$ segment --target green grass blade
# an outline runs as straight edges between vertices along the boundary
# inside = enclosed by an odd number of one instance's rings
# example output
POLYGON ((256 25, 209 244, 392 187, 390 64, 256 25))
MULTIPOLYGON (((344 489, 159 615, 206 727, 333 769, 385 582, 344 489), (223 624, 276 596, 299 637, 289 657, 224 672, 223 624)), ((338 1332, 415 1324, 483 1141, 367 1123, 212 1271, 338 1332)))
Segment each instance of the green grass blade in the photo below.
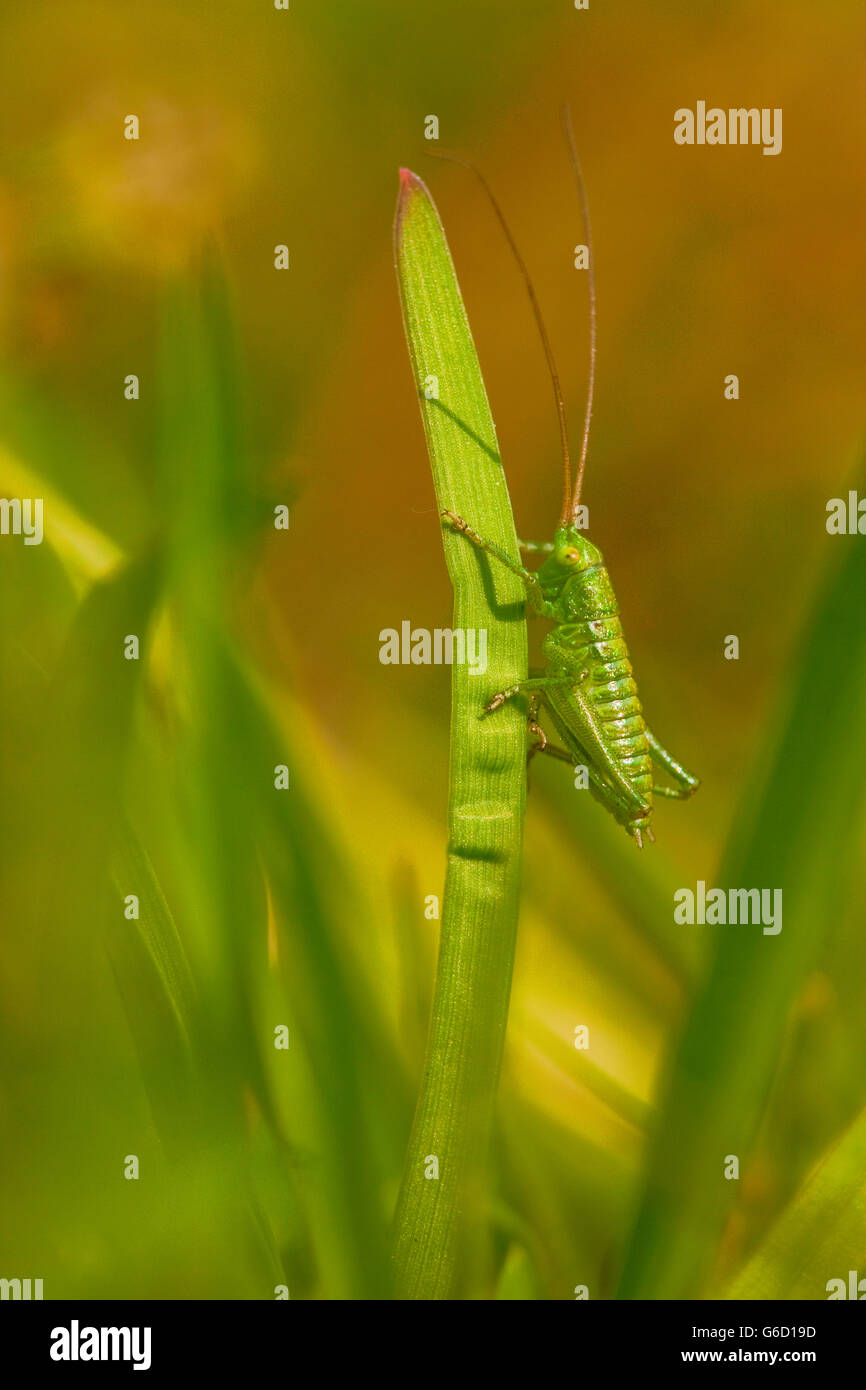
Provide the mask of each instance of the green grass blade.
POLYGON ((627 1259, 620 1297, 677 1298, 701 1296, 711 1272, 711 1263, 738 1184, 723 1177, 725 1155, 736 1154, 744 1171, 782 1051, 791 1006, 838 919, 858 850, 857 830, 866 768, 866 727, 862 715, 866 693, 866 650, 862 598, 866 583, 866 550, 857 538, 837 541, 841 561, 825 585, 804 642, 787 717, 778 717, 779 733, 744 802, 737 829, 717 879, 717 886, 782 888, 784 909, 783 928, 778 936, 763 936, 760 925, 682 929, 719 932, 713 966, 696 1000, 672 1068, 650 1160, 647 1184, 627 1259))
MULTIPOLYGON (((137 923, 137 933, 152 963, 181 1034, 188 1044, 191 1038, 195 1008, 195 989, 189 965, 176 924, 148 854, 130 825, 124 822, 120 828, 114 862, 114 880, 121 897, 134 890, 139 899, 140 916, 137 923)), ((120 928, 127 935, 131 934, 128 929, 120 928)))
POLYGON ((112 904, 106 927, 106 948, 139 1059, 143 1081, 157 1129, 170 1152, 180 1154, 188 1142, 188 1132, 196 1104, 195 1056, 192 1043, 195 1033, 195 990, 178 930, 150 859, 131 827, 122 822, 112 868, 119 901, 112 904), (120 908, 124 897, 133 890, 139 898, 140 919, 127 921, 120 908))
MULTIPOLYGON (((380 1051, 376 1020, 359 986, 335 919, 335 901, 351 904, 353 927, 362 930, 358 894, 349 876, 342 847, 310 794, 312 779, 285 729, 275 725, 263 696, 245 664, 227 661, 224 678, 239 749, 244 750, 234 773, 237 787, 247 784, 240 806, 255 835, 263 863, 267 865, 279 947, 279 966, 270 975, 282 1011, 277 1020, 290 1025, 293 1041, 286 1062, 294 1068, 298 1052, 310 1060, 314 1119, 285 1111, 292 1092, 288 1081, 281 1086, 273 1069, 268 1074, 277 1108, 293 1145, 312 1143, 316 1149, 315 1170, 304 1174, 298 1185, 311 1216, 313 1247, 331 1298, 387 1297, 388 1285, 387 1217, 381 1195, 384 1178, 373 1139, 370 1078, 378 1074, 380 1051), (290 791, 276 792, 269 776, 251 783, 248 767, 269 771, 277 748, 292 767, 290 791)), ((384 1126, 396 1081, 390 1074, 387 1100, 376 1097, 375 1123, 384 1126)), ((263 1029, 260 1037, 273 1058, 272 1042, 263 1029)), ((259 980, 255 999, 267 999, 259 980)))
POLYGON ((750 1261, 725 1294, 729 1299, 824 1299, 828 1297, 827 1283, 834 1278, 843 1280, 849 1298, 849 1270, 858 1270, 858 1278, 866 1273, 863 1262, 866 1249, 866 1115, 864 1111, 811 1174, 750 1261))
MULTIPOLYGON (((526 676, 527 655, 523 585, 502 566, 490 563, 463 537, 443 527, 445 557, 454 592, 454 628, 487 633, 487 673, 472 676, 468 665, 453 665, 448 858, 438 968, 424 1076, 408 1151, 396 1220, 397 1292, 408 1299, 453 1296, 464 1254, 470 1247, 461 1214, 474 1211, 480 1189, 507 1018, 517 920, 525 786, 526 733, 524 713, 509 704, 485 721, 478 714, 492 695, 526 676), (438 1159, 439 1179, 424 1177, 429 1157, 438 1159)), ((407 340, 426 435, 438 505, 464 517, 474 529, 518 561, 514 524, 485 388, 444 232, 427 189, 415 175, 403 170, 395 229, 396 262, 407 340)))
POLYGON ((183 863, 178 915, 200 999, 200 1022, 207 1049, 225 1061, 206 1075, 213 1115, 233 1133, 243 1113, 245 1087, 250 1087, 266 1114, 268 1099, 253 1004, 266 967, 266 900, 248 809, 250 788, 237 735, 231 688, 234 636, 226 626, 243 557, 248 518, 238 499, 256 490, 253 466, 243 441, 241 395, 231 294, 219 253, 211 246, 204 249, 193 275, 172 285, 165 303, 161 339, 160 398, 160 458, 166 528, 165 541, 168 612, 175 640, 174 679, 188 713, 173 748, 190 850, 183 863))

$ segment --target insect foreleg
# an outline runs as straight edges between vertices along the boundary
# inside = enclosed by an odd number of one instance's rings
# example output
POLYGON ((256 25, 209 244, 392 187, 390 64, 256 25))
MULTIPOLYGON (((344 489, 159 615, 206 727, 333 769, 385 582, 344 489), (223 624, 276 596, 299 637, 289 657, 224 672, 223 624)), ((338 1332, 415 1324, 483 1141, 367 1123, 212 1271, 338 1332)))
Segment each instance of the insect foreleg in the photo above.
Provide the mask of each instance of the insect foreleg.
POLYGON ((699 780, 686 771, 671 754, 667 752, 651 732, 647 729, 646 733, 651 756, 658 766, 665 770, 677 784, 677 788, 669 788, 655 785, 654 790, 657 794, 678 799, 686 799, 692 795, 699 785, 699 780))
POLYGON ((447 510, 443 510, 440 514, 454 529, 461 533, 476 546, 492 556, 522 580, 526 588, 528 601, 534 612, 540 616, 555 618, 557 615, 555 606, 547 602, 543 597, 539 580, 535 574, 520 564, 516 564, 495 544, 486 540, 473 530, 464 519, 447 510))

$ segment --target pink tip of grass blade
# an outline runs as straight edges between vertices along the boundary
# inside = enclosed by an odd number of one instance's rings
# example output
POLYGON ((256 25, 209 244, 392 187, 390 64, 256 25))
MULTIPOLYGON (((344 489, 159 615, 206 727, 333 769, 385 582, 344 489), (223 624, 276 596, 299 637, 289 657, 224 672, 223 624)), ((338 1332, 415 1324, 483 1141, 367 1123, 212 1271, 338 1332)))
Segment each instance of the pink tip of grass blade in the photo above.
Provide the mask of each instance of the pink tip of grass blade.
POLYGON ((400 183, 395 220, 395 238, 399 240, 403 219, 413 196, 426 191, 423 181, 411 170, 405 167, 399 167, 399 179, 400 183))

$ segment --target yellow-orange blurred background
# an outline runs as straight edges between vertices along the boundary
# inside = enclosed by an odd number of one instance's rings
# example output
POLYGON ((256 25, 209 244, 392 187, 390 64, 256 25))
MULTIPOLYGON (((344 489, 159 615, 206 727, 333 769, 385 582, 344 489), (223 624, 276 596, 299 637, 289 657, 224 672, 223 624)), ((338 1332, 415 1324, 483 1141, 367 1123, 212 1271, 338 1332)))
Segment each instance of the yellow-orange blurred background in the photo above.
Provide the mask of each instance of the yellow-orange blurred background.
MULTIPOLYGON (((0 489, 49 497, 47 531, 67 507, 77 594, 172 530, 173 491, 161 472, 160 340, 166 299, 190 277, 203 241, 217 244, 230 288, 242 406, 235 511, 259 517, 281 500, 292 505, 289 532, 251 524, 223 614, 227 633, 256 671, 273 715, 303 750, 311 794, 357 874, 338 934, 361 998, 412 1083, 417 1081, 437 938, 422 901, 442 888, 447 787, 448 671, 379 664, 380 629, 448 626, 450 603, 429 472, 400 321, 390 233, 400 164, 426 179, 445 223, 484 371, 520 534, 546 540, 556 516, 561 482, 550 387, 525 294, 488 205, 466 171, 429 159, 424 117, 438 115, 441 147, 476 159, 497 191, 531 271, 555 349, 576 439, 587 385, 587 286, 571 262, 583 234, 557 113, 570 102, 592 209, 599 306, 599 376, 584 500, 619 596, 645 709, 655 731, 703 780, 698 798, 657 811, 657 844, 632 869, 662 900, 672 885, 712 879, 756 762, 785 703, 790 661, 820 577, 836 558, 825 503, 853 486, 863 438, 863 79, 861 10, 855 3, 590 5, 556 2, 302 3, 280 12, 267 0, 31 3, 4 13, 0 92, 0 489), (783 108, 784 149, 775 159, 754 148, 681 148, 673 142, 674 110, 696 104, 783 108), (141 400, 124 400, 126 374, 140 375, 141 400), (139 116, 140 140, 123 140, 124 117, 139 116), (274 246, 290 247, 290 270, 274 270, 274 246), (740 637, 740 661, 723 659, 727 635, 740 637), (740 400, 724 399, 726 374, 739 375, 740 400)), ((599 844, 582 842, 559 808, 556 768, 543 768, 528 812, 526 886, 505 1077, 503 1127, 513 1137, 529 1114, 587 1148, 582 1172, 572 1150, 520 1215, 549 1253, 563 1224, 593 1221, 582 1184, 589 1169, 610 1197, 586 1243, 609 1295, 662 1055, 679 1028, 706 942, 674 939, 668 921, 650 943, 615 884, 618 858, 596 873, 599 844), (592 1026, 594 1081, 577 1071, 571 1040, 576 1022, 592 1026)), ((57 875, 62 861, 50 819, 14 844, 8 955, 0 991, 15 1066, 4 1104, 12 1136, 3 1207, 10 1215, 2 1265, 45 1264, 58 1292, 263 1297, 236 1269, 231 1236, 206 1268, 165 1254, 170 1233, 143 1234, 159 1203, 133 1216, 98 1174, 110 1142, 125 1152, 143 1115, 132 1044, 108 974, 91 974, 92 926, 80 909, 48 921, 25 887, 57 875), (68 1102, 70 1049, 88 1120, 68 1102), (124 1254, 114 1231, 141 1232, 141 1247, 124 1254), (105 1133, 98 1093, 118 1109, 105 1133)), ((18 594, 5 656, 21 711, 28 705, 26 668, 53 673, 75 611, 50 574, 30 593, 29 552, 11 574, 18 594)), ((735 1265, 806 1166, 758 1176, 729 1259, 735 1265)), ((284 1232, 306 1293, 327 1298, 363 1287, 329 1272, 327 1239, 312 1263, 284 1232)), ((518 1296, 569 1297, 569 1248, 520 1283, 518 1296)), ((171 637, 164 633, 153 682, 168 730, 185 709, 173 686, 171 637)), ((408 1083, 380 1189, 383 1213, 392 1201, 413 1087, 408 1083)), ((5 743, 13 789, 32 778, 21 738, 41 734, 9 718, 5 743)), ((184 816, 183 791, 162 825, 154 792, 154 861, 184 816)), ((808 997, 834 1008, 833 970, 824 962, 808 997)), ((172 754, 142 736, 132 766, 172 754)), ((860 1092, 855 1084, 824 1127, 833 1135, 860 1092)), ((832 774, 803 752, 803 786, 832 774)), ((174 459, 178 471, 197 449, 194 431, 174 459)), ((522 1226, 513 1214, 502 1225, 520 1245, 522 1226)))

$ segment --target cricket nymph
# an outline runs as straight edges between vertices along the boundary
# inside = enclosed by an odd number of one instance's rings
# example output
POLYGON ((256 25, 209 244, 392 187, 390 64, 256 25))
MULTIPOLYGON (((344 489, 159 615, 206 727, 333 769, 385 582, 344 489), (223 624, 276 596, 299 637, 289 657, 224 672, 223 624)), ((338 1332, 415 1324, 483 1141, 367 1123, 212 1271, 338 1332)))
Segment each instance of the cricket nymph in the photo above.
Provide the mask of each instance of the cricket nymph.
POLYGON ((551 345, 529 274, 500 207, 484 176, 469 161, 457 160, 473 169, 484 187, 524 279, 548 365, 558 417, 563 467, 562 509, 552 543, 519 545, 525 552, 545 554, 546 560, 533 572, 473 529, 467 520, 444 508, 442 520, 521 579, 531 611, 556 624, 543 643, 545 671, 495 694, 481 713, 484 718, 516 695, 528 695, 529 732, 537 739, 529 754, 546 753, 586 771, 585 785, 642 849, 644 838, 654 839, 650 824, 655 796, 686 799, 700 784, 657 740, 645 722, 613 587, 601 553, 578 526, 594 394, 597 337, 594 259, 588 204, 567 107, 563 121, 579 196, 589 254, 588 275, 590 318, 589 378, 579 461, 573 478, 564 401, 551 345), (547 711, 565 747, 553 747, 538 721, 542 710, 547 711), (661 771, 670 781, 657 781, 661 771))
MULTIPOLYGON (((614 814, 640 845, 644 834, 653 839, 650 824, 653 801, 653 779, 649 740, 627 644, 624 637, 615 593, 600 551, 575 528, 563 528, 557 533, 553 552, 537 574, 544 600, 555 608, 557 625, 542 643, 547 675, 573 681, 576 673, 584 678, 578 682, 585 707, 593 716, 598 738, 645 808, 621 805, 614 814)), ((544 696, 553 722, 574 763, 590 766, 592 760, 574 735, 577 713, 575 695, 565 683, 548 688, 544 696)))
POLYGON ((479 536, 464 519, 445 509, 442 519, 521 578, 533 613, 556 624, 542 644, 547 664, 542 675, 530 677, 494 695, 481 714, 487 716, 518 695, 529 695, 529 728, 538 740, 530 752, 547 754, 586 769, 590 790, 642 849, 644 838, 654 840, 650 824, 654 795, 685 800, 700 784, 656 739, 645 723, 613 588, 600 551, 573 523, 559 524, 553 543, 522 545, 523 549, 549 555, 537 572, 515 564, 499 547, 479 536), (551 745, 538 722, 541 711, 548 710, 565 748, 551 745), (674 786, 657 782, 657 771, 666 772, 674 786))

